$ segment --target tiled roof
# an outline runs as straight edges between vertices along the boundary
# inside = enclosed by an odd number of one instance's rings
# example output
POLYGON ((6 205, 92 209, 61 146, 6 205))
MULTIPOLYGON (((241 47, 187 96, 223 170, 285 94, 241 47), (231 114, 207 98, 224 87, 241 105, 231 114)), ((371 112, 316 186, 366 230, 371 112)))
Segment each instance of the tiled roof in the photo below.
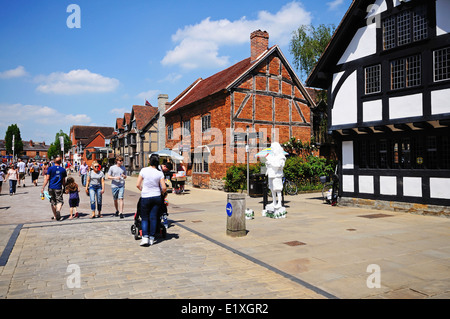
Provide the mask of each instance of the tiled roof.
POLYGON ((253 63, 250 63, 250 58, 246 58, 230 67, 211 76, 206 79, 198 79, 189 87, 170 103, 170 105, 166 112, 166 114, 173 112, 185 106, 226 89, 228 85, 245 72, 253 63))
POLYGON ((153 117, 158 111, 158 107, 149 106, 133 105, 132 110, 132 118, 136 119, 136 126, 138 130, 142 130, 145 126, 153 117))
POLYGON ((74 138, 77 140, 84 139, 88 139, 92 137, 97 131, 100 131, 104 136, 108 136, 112 134, 114 130, 114 127, 89 126, 81 126, 77 125, 79 126, 73 126, 72 129, 74 134, 74 138))

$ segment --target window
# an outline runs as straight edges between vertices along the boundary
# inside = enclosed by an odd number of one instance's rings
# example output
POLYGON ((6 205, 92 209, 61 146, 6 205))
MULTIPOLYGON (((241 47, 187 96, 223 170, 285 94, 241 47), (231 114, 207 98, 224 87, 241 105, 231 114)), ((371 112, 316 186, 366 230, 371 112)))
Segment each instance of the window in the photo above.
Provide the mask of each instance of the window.
POLYGON ((190 120, 185 120, 187 121, 183 121, 183 136, 188 136, 192 133, 191 132, 190 120))
POLYGON ((434 80, 435 82, 450 79, 450 47, 447 47, 433 52, 434 68, 434 80))
POLYGON ((389 139, 373 137, 361 137, 357 143, 359 150, 357 159, 356 157, 357 164, 360 169, 450 169, 450 132, 448 129, 437 133, 426 134, 428 132, 420 131, 412 133, 396 133, 389 139), (413 135, 410 137, 404 134, 413 135))
POLYGON ((415 41, 419 41, 428 37, 428 26, 427 9, 426 5, 422 5, 410 10, 406 10, 384 19, 382 23, 383 45, 384 50, 386 50, 399 46, 405 45, 415 41))
POLYGON ((209 173, 209 154, 211 153, 205 152, 199 152, 192 155, 194 156, 193 163, 193 172, 196 173, 209 173))
POLYGON ((391 69, 391 90, 406 88, 404 87, 412 87, 421 85, 421 55, 415 55, 409 57, 391 61, 390 65, 391 69))
POLYGON ((365 92, 366 94, 377 93, 381 91, 381 65, 373 65, 375 66, 366 67, 365 70, 365 92))
POLYGON ((204 132, 208 131, 211 127, 211 115, 209 114, 207 115, 202 116, 202 132, 204 132))
POLYGON ((171 125, 168 125, 167 130, 167 137, 169 140, 173 139, 173 124, 169 124, 171 125))

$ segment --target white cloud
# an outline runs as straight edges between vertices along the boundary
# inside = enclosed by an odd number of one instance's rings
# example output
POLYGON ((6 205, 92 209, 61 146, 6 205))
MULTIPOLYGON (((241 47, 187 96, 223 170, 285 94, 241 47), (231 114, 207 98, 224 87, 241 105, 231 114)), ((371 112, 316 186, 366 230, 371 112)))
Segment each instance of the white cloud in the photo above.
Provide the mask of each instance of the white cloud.
POLYGON ((328 2, 326 3, 330 11, 331 10, 336 10, 339 6, 343 4, 344 0, 333 0, 335 1, 328 2))
POLYGON ((115 91, 119 84, 119 80, 112 78, 105 77, 99 74, 93 73, 85 69, 83 70, 73 70, 67 73, 55 72, 47 76, 39 76, 35 78, 37 82, 42 83, 37 87, 37 91, 44 93, 49 93, 69 95, 87 93, 103 93, 115 91))
POLYGON ((0 72, 0 77, 1 79, 5 79, 21 77, 28 75, 28 74, 23 66, 18 66, 17 68, 0 72))
POLYGON ((173 73, 169 73, 164 79, 158 80, 158 83, 168 82, 171 83, 175 83, 182 78, 182 76, 181 74, 173 73))
POLYGON ((130 112, 130 110, 125 108, 114 108, 110 110, 110 113, 118 116, 119 117, 123 117, 124 113, 130 112))
POLYGON ((182 29, 178 29, 176 33, 172 36, 172 41, 178 44, 175 48, 167 52, 161 63, 166 66, 173 65, 178 65, 186 70, 190 70, 202 67, 222 67, 229 64, 229 56, 219 56, 219 49, 223 46, 232 46, 239 45, 250 42, 250 33, 259 29, 267 31, 270 37, 269 41, 275 44, 284 45, 288 44, 293 30, 297 28, 302 24, 309 24, 311 21, 311 14, 304 9, 301 3, 295 1, 285 5, 275 14, 265 11, 259 11, 256 20, 248 20, 245 16, 235 21, 229 21, 228 19, 216 20, 212 20, 209 17, 197 24, 186 26, 182 29))
POLYGON ((139 93, 136 97, 141 99, 144 100, 149 100, 156 96, 159 92, 158 90, 150 90, 148 91, 139 93))
POLYGON ((91 118, 84 114, 65 114, 47 106, 14 104, 0 104, 0 108, 2 111, 1 121, 2 125, 6 123, 10 124, 19 121, 23 124, 28 126, 43 125, 64 125, 68 123, 74 124, 87 124, 91 122, 91 118))

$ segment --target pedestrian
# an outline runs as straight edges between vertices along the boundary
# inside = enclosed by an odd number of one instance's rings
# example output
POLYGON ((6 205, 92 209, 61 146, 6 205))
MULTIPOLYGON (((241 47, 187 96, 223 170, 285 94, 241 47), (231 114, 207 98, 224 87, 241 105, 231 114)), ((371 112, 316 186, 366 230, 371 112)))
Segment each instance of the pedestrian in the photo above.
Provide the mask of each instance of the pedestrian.
POLYGON ((69 219, 71 220, 74 218, 78 218, 79 216, 78 215, 77 208, 79 205, 80 200, 79 195, 79 188, 75 181, 73 177, 68 177, 67 182, 65 189, 65 193, 69 195, 69 199, 70 215, 69 219))
POLYGON ((64 203, 63 198, 63 187, 65 187, 67 174, 66 170, 61 166, 61 157, 57 156, 54 162, 54 165, 47 169, 47 173, 44 180, 41 193, 43 193, 47 184, 48 184, 48 192, 50 196, 50 201, 53 214, 55 219, 58 221, 61 219, 61 210, 64 203))
POLYGON ((0 196, 1 194, 3 181, 5 180, 5 174, 3 170, 0 170, 0 196))
POLYGON ((140 245, 143 246, 153 245, 155 238, 157 224, 158 212, 162 204, 162 199, 161 195, 165 193, 167 190, 163 173, 158 169, 159 163, 159 156, 154 154, 150 155, 150 166, 142 168, 138 177, 136 186, 141 192, 141 207, 142 229, 142 234, 143 236, 140 245))
POLYGON ((121 217, 119 218, 124 218, 123 213, 124 204, 124 200, 125 180, 127 176, 125 167, 123 165, 123 156, 116 156, 115 164, 109 168, 107 175, 107 179, 112 180, 111 185, 112 193, 114 201, 114 205, 116 210, 115 215, 121 217))
POLYGON ((10 196, 14 195, 16 193, 16 189, 19 176, 19 174, 17 168, 14 164, 11 164, 5 179, 5 181, 9 179, 9 188, 10 196))
POLYGON ((86 161, 84 161, 83 161, 81 166, 80 164, 79 174, 81 177, 81 179, 83 187, 87 186, 86 185, 86 182, 87 174, 89 170, 89 166, 86 163, 86 161))
POLYGON ((25 179, 26 169, 26 165, 20 157, 18 160, 18 162, 17 167, 19 175, 18 183, 19 187, 23 179, 23 187, 25 187, 25 179))
POLYGON ((90 196, 90 201, 91 209, 92 213, 91 218, 95 218, 95 209, 97 203, 97 213, 99 218, 103 217, 101 213, 102 207, 102 194, 104 193, 105 187, 104 180, 105 182, 104 173, 100 169, 98 162, 94 161, 91 166, 91 169, 87 175, 86 190, 86 194, 90 196))
POLYGON ((39 177, 40 169, 40 167, 37 162, 33 161, 31 168, 30 166, 31 179, 32 183, 36 186, 37 186, 37 182, 39 177))

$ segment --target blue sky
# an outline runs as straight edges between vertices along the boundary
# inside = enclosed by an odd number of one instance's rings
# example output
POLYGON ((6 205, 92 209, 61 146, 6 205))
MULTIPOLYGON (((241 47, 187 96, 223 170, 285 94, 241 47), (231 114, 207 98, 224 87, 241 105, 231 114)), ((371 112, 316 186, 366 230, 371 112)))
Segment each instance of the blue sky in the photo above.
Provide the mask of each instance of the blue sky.
POLYGON ((71 125, 91 125, 114 126, 116 118, 131 110, 132 105, 143 105, 146 99, 156 107, 158 94, 169 94, 169 102, 199 77, 205 78, 250 56, 250 32, 259 29, 269 32, 269 46, 278 44, 292 65, 292 57, 289 51, 289 42, 293 31, 303 24, 339 24, 352 0, 287 0, 172 1, 136 0, 131 1, 81 0, 26 0, 0 0, 0 139, 4 138, 7 127, 11 124, 18 124, 23 140, 44 141, 49 144, 53 142, 56 134, 61 129, 68 135, 71 125), (77 4, 80 10, 79 20, 71 20, 75 11, 67 9, 70 4, 77 4), (69 28, 67 24, 68 17, 71 22, 80 21, 80 28, 69 28))

